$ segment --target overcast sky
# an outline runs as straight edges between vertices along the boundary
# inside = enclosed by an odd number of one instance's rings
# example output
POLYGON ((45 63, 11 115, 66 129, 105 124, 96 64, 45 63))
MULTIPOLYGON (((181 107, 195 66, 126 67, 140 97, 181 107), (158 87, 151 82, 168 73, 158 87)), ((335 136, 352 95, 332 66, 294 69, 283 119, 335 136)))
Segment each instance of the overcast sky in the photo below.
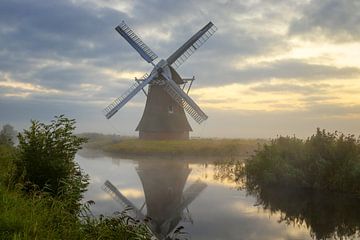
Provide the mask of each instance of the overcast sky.
POLYGON ((144 94, 139 94, 109 121, 102 115, 102 109, 129 87, 136 78, 151 70, 151 65, 145 62, 114 29, 123 19, 160 58, 166 58, 210 20, 218 27, 218 31, 178 69, 182 77, 197 77, 189 94, 210 117, 201 125, 190 119, 194 131, 192 136, 213 137, 274 137, 278 135, 294 135, 304 137, 314 133, 317 127, 360 135, 360 0, 247 0, 187 1, 133 0, 129 1, 111 0, 4 0, 0 3, 0 125, 10 123, 20 130, 28 126, 31 119, 47 122, 55 115, 64 114, 69 117, 77 119, 78 132, 97 132, 136 135, 135 129, 141 117, 145 101, 144 94))

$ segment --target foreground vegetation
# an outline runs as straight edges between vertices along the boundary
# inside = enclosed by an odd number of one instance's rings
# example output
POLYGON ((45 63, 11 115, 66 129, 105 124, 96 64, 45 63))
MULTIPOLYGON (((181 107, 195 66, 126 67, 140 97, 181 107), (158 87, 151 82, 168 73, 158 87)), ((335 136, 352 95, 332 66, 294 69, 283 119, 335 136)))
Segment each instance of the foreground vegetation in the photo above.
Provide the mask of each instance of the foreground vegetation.
POLYGON ((61 116, 56 118, 48 125, 33 121, 31 128, 19 134, 19 147, 12 146, 13 140, 10 136, 6 136, 0 145, 0 239, 150 239, 151 235, 147 227, 133 220, 124 213, 120 213, 112 218, 104 218, 96 219, 89 216, 88 203, 80 204, 82 194, 86 189, 88 178, 80 169, 74 161, 75 154, 85 139, 73 135, 75 121, 61 116))
POLYGON ((238 157, 247 156, 252 153, 257 149, 259 144, 264 144, 267 140, 255 139, 201 139, 161 141, 149 141, 132 138, 121 138, 115 135, 89 134, 85 134, 83 135, 90 140, 85 146, 86 148, 97 149, 101 150, 107 153, 121 155, 153 156, 200 157, 238 157))
POLYGON ((302 140, 295 137, 280 137, 272 141, 254 154, 245 164, 244 173, 246 177, 246 183, 249 187, 256 188, 263 186, 286 186, 338 192, 343 192, 360 195, 360 140, 353 135, 345 135, 337 132, 331 133, 318 129, 317 132, 306 140, 302 140))

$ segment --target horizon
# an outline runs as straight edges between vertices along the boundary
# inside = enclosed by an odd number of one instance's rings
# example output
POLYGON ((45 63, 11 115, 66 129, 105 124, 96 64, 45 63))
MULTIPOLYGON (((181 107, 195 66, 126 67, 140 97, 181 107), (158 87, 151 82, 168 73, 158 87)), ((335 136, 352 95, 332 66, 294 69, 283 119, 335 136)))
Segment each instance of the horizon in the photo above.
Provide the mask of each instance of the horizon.
POLYGON ((0 126, 10 124, 19 131, 28 127, 31 119, 48 122, 57 114, 76 119, 77 133, 93 132, 137 137, 136 128, 145 106, 145 97, 141 92, 136 96, 110 120, 106 120, 101 110, 118 97, 138 78, 151 70, 151 65, 145 62, 114 29, 123 19, 153 51, 159 55, 159 59, 166 58, 208 22, 212 21, 218 28, 217 32, 178 69, 183 78, 196 76, 190 95, 210 118, 200 125, 187 116, 193 129, 191 137, 214 138, 268 139, 278 136, 296 136, 303 139, 315 133, 317 128, 360 136, 360 102, 360 3, 354 0, 298 1, 244 1, 240 3, 233 1, 182 1, 170 2, 156 1, 150 2, 132 1, 120 3, 114 0, 64 0, 53 3, 43 0, 33 0, 25 1, 16 0, 0 3, 0 113, 0 126))

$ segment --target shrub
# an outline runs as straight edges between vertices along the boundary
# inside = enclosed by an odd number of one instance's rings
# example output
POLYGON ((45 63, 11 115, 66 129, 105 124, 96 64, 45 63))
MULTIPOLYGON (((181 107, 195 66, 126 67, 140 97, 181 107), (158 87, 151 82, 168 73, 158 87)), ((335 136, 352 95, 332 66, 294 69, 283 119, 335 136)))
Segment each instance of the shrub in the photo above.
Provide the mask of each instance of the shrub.
POLYGON ((43 191, 51 193, 53 195, 72 197, 75 199, 80 199, 80 193, 85 190, 87 183, 87 176, 82 173, 78 165, 74 162, 74 158, 77 151, 86 140, 83 138, 78 137, 73 134, 75 127, 75 120, 66 118, 62 115, 53 119, 49 125, 36 121, 32 121, 31 127, 18 135, 19 142, 18 151, 19 156, 14 162, 15 165, 13 183, 20 182, 24 184, 26 190, 32 189, 34 185, 35 187, 43 191))

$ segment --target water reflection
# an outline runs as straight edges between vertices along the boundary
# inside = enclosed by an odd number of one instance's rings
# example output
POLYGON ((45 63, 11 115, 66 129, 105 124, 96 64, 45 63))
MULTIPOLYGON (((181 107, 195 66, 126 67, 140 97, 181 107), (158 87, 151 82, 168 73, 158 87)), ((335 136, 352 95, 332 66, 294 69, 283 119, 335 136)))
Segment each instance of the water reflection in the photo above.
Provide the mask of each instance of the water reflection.
POLYGON ((107 180, 104 185, 104 190, 111 194, 114 199, 125 206, 130 206, 133 217, 139 220, 150 219, 145 221, 151 230, 158 239, 171 239, 174 231, 181 221, 188 221, 192 222, 191 216, 187 207, 192 203, 195 199, 208 185, 198 179, 185 189, 185 185, 189 176, 191 169, 186 161, 165 161, 147 160, 145 161, 138 161, 138 165, 136 168, 137 173, 141 181, 145 197, 145 201, 141 208, 138 208, 117 189, 111 182, 107 180), (146 214, 143 213, 146 208, 146 214))
POLYGON ((270 213, 272 215, 277 215, 279 223, 284 223, 288 225, 299 226, 305 226, 309 229, 312 239, 356 239, 360 238, 360 199, 356 197, 338 193, 318 192, 307 189, 302 189, 286 188, 263 186, 255 183, 247 184, 244 178, 239 177, 239 172, 241 168, 240 163, 226 163, 228 164, 220 163, 216 164, 214 176, 218 179, 223 180, 223 179, 232 180, 238 183, 238 189, 242 191, 244 190, 250 195, 255 197, 256 201, 255 205, 270 213))
POLYGON ((239 239, 254 240, 305 240, 331 238, 336 239, 360 239, 357 234, 360 215, 360 203, 357 199, 340 195, 328 194, 322 195, 305 191, 295 191, 280 189, 258 188, 245 188, 238 176, 241 162, 230 164, 214 164, 210 161, 190 159, 181 160, 167 159, 158 160, 154 159, 134 160, 98 155, 77 156, 76 158, 80 165, 90 176, 91 182, 85 195, 85 200, 93 200, 97 203, 91 206, 91 210, 96 217, 101 214, 113 217, 113 213, 125 209, 117 203, 125 205, 132 205, 134 216, 139 215, 137 219, 144 219, 148 214, 152 219, 151 227, 158 237, 163 239, 166 234, 171 238, 177 226, 185 226, 184 232, 191 234, 191 239, 202 240, 214 239, 221 240, 235 240, 239 239), (107 189, 114 188, 110 195, 102 190, 107 179, 111 181, 105 185, 107 189), (191 212, 191 217, 187 210, 188 207, 191 212), (203 186, 207 186, 205 190, 201 190, 203 186))

